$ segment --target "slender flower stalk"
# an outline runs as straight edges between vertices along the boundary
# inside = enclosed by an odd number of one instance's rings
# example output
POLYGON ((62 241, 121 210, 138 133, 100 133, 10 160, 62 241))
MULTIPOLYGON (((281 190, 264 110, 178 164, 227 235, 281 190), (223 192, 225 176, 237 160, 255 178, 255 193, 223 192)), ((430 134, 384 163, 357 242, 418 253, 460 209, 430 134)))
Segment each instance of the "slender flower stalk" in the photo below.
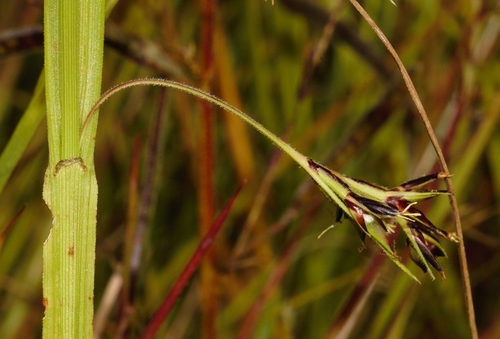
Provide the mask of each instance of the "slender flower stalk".
POLYGON ((88 114, 86 121, 90 120, 102 103, 115 93, 126 88, 139 85, 154 85, 172 88, 180 90, 212 103, 237 116, 249 124, 261 133, 286 153, 310 175, 329 200, 339 206, 342 214, 354 220, 361 230, 362 240, 367 236, 374 241, 391 260, 414 280, 419 281, 401 261, 389 239, 390 235, 399 227, 405 235, 410 257, 416 264, 434 280, 435 278, 431 270, 431 266, 439 272, 444 280, 445 275, 436 258, 446 254, 437 237, 443 237, 458 243, 458 237, 453 233, 448 233, 434 226, 415 205, 421 201, 441 195, 448 195, 448 192, 424 189, 423 186, 436 180, 448 177, 443 173, 433 173, 404 183, 394 188, 390 189, 346 176, 329 169, 304 156, 252 118, 246 114, 215 96, 193 87, 180 83, 162 79, 139 79, 126 82, 112 88, 104 93, 88 114))

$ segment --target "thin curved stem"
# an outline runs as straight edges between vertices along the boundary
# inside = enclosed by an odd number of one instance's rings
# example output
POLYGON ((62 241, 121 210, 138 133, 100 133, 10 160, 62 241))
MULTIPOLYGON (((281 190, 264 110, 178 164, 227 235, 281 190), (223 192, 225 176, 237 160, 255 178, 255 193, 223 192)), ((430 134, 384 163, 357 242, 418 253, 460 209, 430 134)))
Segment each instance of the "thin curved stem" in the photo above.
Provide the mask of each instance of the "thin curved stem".
POLYGON ((307 158, 295 150, 291 146, 269 131, 265 127, 243 112, 222 100, 208 93, 194 87, 181 83, 164 79, 137 79, 122 83, 106 91, 95 104, 89 113, 82 127, 82 134, 87 127, 89 122, 96 113, 99 107, 110 97, 117 92, 130 87, 142 85, 148 85, 159 86, 177 89, 197 97, 201 99, 206 100, 222 108, 223 109, 236 115, 255 128, 274 143, 300 165, 309 172, 307 158))
MULTIPOLYGON (((222 100, 212 95, 197 88, 181 83, 164 79, 138 79, 125 82, 110 89, 103 94, 90 111, 83 125, 81 133, 83 135, 89 123, 102 104, 115 93, 129 87, 144 85, 161 86, 180 90, 187 93, 208 101, 237 116, 252 126, 271 141, 278 147, 286 153, 312 177, 318 185, 332 201, 341 207, 345 205, 337 195, 332 192, 330 187, 320 178, 316 169, 310 166, 308 158, 295 150, 295 149, 265 128, 265 127, 243 112, 222 100)), ((346 214, 349 211, 345 210, 346 214)))
POLYGON ((364 9, 356 0, 349 0, 356 9, 363 17, 372 28, 391 54, 400 70, 405 83, 415 104, 429 136, 429 138, 436 152, 442 170, 448 175, 445 180, 450 195, 449 197, 457 235, 459 239, 459 254, 463 286, 469 323, 471 334, 474 339, 478 338, 470 280, 466 256, 466 252, 463 237, 461 222, 458 210, 458 206, 452 181, 449 175, 449 170, 441 148, 427 115, 411 79, 404 65, 398 55, 389 41, 385 36, 381 30, 364 9))

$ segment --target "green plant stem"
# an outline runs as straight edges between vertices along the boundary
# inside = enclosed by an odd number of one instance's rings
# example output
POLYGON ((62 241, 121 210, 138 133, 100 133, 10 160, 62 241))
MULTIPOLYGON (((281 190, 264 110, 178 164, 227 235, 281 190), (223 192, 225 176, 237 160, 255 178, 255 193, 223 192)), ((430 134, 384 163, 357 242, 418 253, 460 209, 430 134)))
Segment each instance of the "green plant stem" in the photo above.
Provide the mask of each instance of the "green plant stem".
POLYGON ((104 0, 90 0, 72 1, 46 0, 44 4, 45 71, 49 157, 49 165, 45 175, 43 197, 52 213, 53 226, 43 249, 43 302, 45 307, 43 338, 92 338, 92 331, 97 200, 97 185, 93 162, 93 153, 97 119, 88 122, 85 131, 80 134, 87 112, 98 97, 100 92, 104 30, 104 0))
MULTIPOLYGON (((356 9, 363 17, 372 28, 388 50, 399 68, 405 83, 414 102, 427 131, 431 142, 435 150, 443 172, 449 175, 449 170, 439 143, 423 106, 411 79, 396 51, 378 26, 360 4, 355 0, 349 0, 356 9)), ((474 339, 478 338, 477 328, 474 311, 474 307, 468 267, 462 229, 455 192, 451 178, 448 175, 445 180, 450 197, 449 197, 457 235, 459 240, 459 254, 464 294, 471 334, 474 339)))
POLYGON ((74 98, 78 98, 78 88, 75 84, 75 67, 78 63, 78 47, 80 42, 77 36, 78 32, 79 14, 79 7, 70 1, 59 1, 59 11, 63 14, 59 18, 58 34, 61 42, 60 46, 62 53, 58 53, 61 73, 59 90, 60 92, 61 118, 61 159, 68 159, 78 156, 79 119, 79 102, 74 98))
MULTIPOLYGON (((309 174, 325 193, 332 199, 334 203, 342 207, 345 205, 330 188, 324 182, 320 177, 317 171, 309 166, 308 158, 295 150, 295 149, 265 128, 265 127, 238 109, 218 98, 197 88, 184 84, 164 79, 137 79, 122 83, 110 89, 104 93, 89 112, 83 125, 82 134, 84 134, 89 122, 92 120, 102 103, 114 94, 126 88, 142 85, 162 86, 179 90, 195 96, 201 99, 206 100, 237 116, 252 126, 286 153, 309 174)), ((349 214, 349 210, 345 210, 345 213, 349 214)))
MULTIPOLYGON (((96 103, 87 116, 83 129, 85 129, 88 123, 94 116, 101 105, 114 94, 126 88, 137 86, 151 85, 171 88, 179 90, 195 96, 201 99, 206 100, 239 117, 251 125, 289 155, 294 160, 303 167, 308 168, 307 158, 295 150, 291 146, 269 131, 262 125, 249 116, 238 109, 216 97, 197 88, 184 84, 164 79, 137 79, 122 83, 106 91, 96 103)), ((315 173, 312 169, 309 172, 315 173)))

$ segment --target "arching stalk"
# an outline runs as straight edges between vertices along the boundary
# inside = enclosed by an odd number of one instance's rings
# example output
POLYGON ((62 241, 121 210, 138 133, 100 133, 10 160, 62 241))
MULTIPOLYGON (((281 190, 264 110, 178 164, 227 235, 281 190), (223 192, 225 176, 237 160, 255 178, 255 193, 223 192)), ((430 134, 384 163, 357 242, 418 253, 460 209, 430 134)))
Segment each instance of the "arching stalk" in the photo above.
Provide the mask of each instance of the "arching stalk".
MULTIPOLYGON (((87 117, 83 126, 82 136, 88 123, 92 118, 104 102, 114 94, 124 89, 135 86, 146 85, 159 86, 181 90, 182 91, 208 101, 237 116, 252 126, 286 153, 304 169, 313 179, 318 178, 318 174, 308 165, 308 158, 298 152, 292 147, 255 120, 240 110, 220 99, 208 93, 194 87, 181 83, 164 79, 137 79, 125 82, 114 87, 105 92, 92 108, 87 117)), ((337 205, 342 206, 343 204, 334 193, 331 198, 337 205)), ((326 191, 331 191, 328 187, 315 180, 322 189, 326 191)))
POLYGON ((244 120, 275 144, 286 153, 306 171, 329 199, 340 207, 345 215, 353 219, 363 232, 364 235, 368 235, 392 261, 415 281, 420 282, 400 260, 389 238, 389 234, 394 232, 396 226, 402 228, 406 237, 411 259, 434 280, 431 266, 438 271, 444 279, 444 272, 435 257, 446 255, 437 238, 441 236, 453 241, 457 241, 456 235, 448 233, 436 227, 414 206, 417 202, 447 193, 448 192, 425 190, 420 187, 434 180, 448 178, 444 173, 436 173, 412 180, 392 189, 386 188, 359 180, 353 179, 329 169, 304 156, 252 118, 246 114, 222 100, 208 93, 185 84, 163 79, 138 79, 123 83, 112 88, 104 93, 88 114, 82 128, 81 135, 85 135, 87 125, 104 101, 119 91, 133 86, 146 85, 160 86, 177 89, 212 103, 244 120))

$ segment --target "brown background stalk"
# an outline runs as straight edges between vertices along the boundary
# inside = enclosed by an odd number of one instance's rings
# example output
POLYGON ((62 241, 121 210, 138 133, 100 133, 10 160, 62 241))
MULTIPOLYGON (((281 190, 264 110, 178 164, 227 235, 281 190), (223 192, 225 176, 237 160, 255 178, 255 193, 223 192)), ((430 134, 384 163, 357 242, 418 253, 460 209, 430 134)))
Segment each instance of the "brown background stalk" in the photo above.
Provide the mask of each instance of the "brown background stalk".
MULTIPOLYGON (((215 195, 214 190, 214 144, 213 140, 214 118, 213 106, 205 101, 200 101, 201 115, 201 136, 199 146, 199 158, 200 164, 198 173, 199 187, 199 200, 200 234, 204 234, 209 230, 214 218, 215 195)), ((216 337, 215 331, 217 308, 217 279, 215 269, 215 255, 214 250, 209 250, 206 257, 201 266, 201 277, 200 284, 203 338, 212 339, 216 337)), ((214 18, 216 6, 216 0, 200 0, 202 18, 200 27, 201 75, 200 88, 210 92, 213 72, 213 52, 214 18)))
POLYGON ((463 290, 471 334, 474 339, 478 337, 473 299, 466 254, 463 234, 457 202, 449 169, 438 141, 431 124, 410 77, 397 53, 383 33, 380 29, 363 8, 356 0, 350 0, 353 5, 369 24, 387 48, 396 62, 411 96, 413 101, 424 124, 430 140, 435 150, 443 172, 449 175, 445 180, 446 181, 447 189, 450 193, 450 202, 456 230, 459 240, 459 254, 462 277, 463 290))

